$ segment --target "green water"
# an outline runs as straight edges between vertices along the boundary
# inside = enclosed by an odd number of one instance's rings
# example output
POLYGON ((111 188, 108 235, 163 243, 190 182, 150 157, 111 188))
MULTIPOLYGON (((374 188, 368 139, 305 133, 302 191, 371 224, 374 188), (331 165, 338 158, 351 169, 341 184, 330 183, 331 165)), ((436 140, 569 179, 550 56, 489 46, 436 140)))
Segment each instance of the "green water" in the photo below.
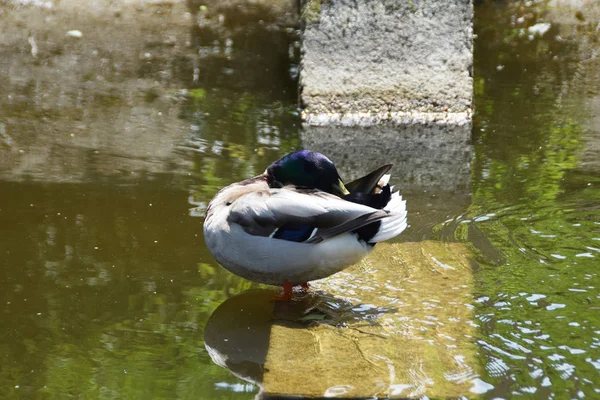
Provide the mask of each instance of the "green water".
POLYGON ((589 26, 554 24, 544 38, 518 38, 520 29, 510 27, 510 12, 490 6, 479 10, 476 55, 473 184, 473 201, 468 214, 457 219, 456 235, 474 248, 478 255, 476 303, 480 333, 478 340, 487 375, 486 381, 497 387, 486 395, 502 397, 521 394, 535 398, 599 397, 600 343, 600 307, 598 259, 600 255, 600 178, 597 160, 600 154, 591 150, 595 126, 592 121, 595 116, 589 107, 600 88, 597 62, 590 61, 585 45, 586 40, 597 41, 597 33, 589 36, 589 26), (579 29, 581 42, 561 39, 559 35, 579 29), (583 161, 591 156, 596 165, 583 161))
MULTIPOLYGON (((259 388, 215 364, 204 346, 204 328, 213 311, 225 300, 256 285, 233 276, 216 264, 204 246, 202 235, 203 212, 212 195, 223 185, 261 173, 273 159, 302 147, 296 101, 297 33, 283 29, 274 32, 251 20, 247 28, 230 33, 233 45, 219 39, 221 31, 191 30, 191 49, 176 60, 141 61, 130 76, 108 71, 102 81, 123 82, 150 77, 156 87, 131 95, 116 90, 99 92, 93 101, 77 102, 89 90, 90 79, 75 81, 59 100, 43 100, 40 94, 51 84, 38 74, 1 84, 5 95, 0 101, 1 166, 0 197, 0 398, 253 398, 259 388), (84 136, 97 118, 117 121, 102 134, 80 143, 55 138, 65 131, 84 136), (122 111, 142 107, 151 110, 134 121, 118 122, 122 111), (116 136, 126 136, 133 125, 148 135, 121 143, 116 136), (147 116, 160 109, 167 122, 147 116), (160 72, 165 68, 172 73, 168 79, 160 72), (168 147, 168 154, 151 152, 168 147)), ((482 381, 488 384, 484 398, 547 398, 600 397, 600 270, 600 169, 591 143, 598 134, 591 105, 600 93, 599 66, 590 55, 599 36, 592 22, 579 28, 580 41, 560 39, 560 23, 542 38, 529 38, 510 23, 519 8, 489 4, 476 9, 475 105, 469 206, 451 212, 434 202, 431 221, 414 223, 402 240, 423 238, 464 243, 473 253, 475 288, 473 304, 482 381)), ((423 199, 423 193, 406 193, 409 208, 423 199)), ((42 58, 34 68, 53 63, 42 58)), ((11 57, 29 57, 28 50, 11 57)))

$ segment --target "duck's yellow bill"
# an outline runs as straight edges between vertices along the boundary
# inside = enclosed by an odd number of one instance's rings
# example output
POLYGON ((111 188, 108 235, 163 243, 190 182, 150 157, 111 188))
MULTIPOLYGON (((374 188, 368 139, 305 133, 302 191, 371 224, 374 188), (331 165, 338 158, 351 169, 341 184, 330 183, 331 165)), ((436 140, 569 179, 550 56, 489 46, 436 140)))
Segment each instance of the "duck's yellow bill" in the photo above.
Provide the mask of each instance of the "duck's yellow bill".
POLYGON ((350 194, 350 193, 346 188, 344 184, 341 179, 338 179, 338 180, 337 184, 333 185, 333 188, 335 192, 338 196, 342 196, 350 194))

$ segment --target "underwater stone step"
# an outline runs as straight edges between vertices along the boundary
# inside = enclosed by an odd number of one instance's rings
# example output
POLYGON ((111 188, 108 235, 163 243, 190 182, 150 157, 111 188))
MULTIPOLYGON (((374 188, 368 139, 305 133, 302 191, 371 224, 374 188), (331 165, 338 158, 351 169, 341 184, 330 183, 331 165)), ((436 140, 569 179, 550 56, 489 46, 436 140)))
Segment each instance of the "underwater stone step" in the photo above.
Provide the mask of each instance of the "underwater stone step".
POLYGON ((424 241, 407 243, 381 243, 367 259, 349 269, 323 280, 314 282, 310 293, 303 296, 299 294, 292 303, 273 302, 274 291, 265 290, 249 290, 222 303, 214 312, 206 325, 204 336, 205 345, 212 359, 238 377, 257 385, 260 389, 262 398, 302 397, 385 398, 455 398, 471 394, 480 366, 476 356, 475 329, 472 302, 474 280, 469 251, 463 244, 424 241))
POLYGON ((272 326, 263 380, 265 394, 282 395, 300 394, 307 397, 381 398, 402 397, 456 398, 469 394, 479 363, 476 358, 475 329, 470 322, 473 317, 471 309, 473 282, 472 270, 468 257, 470 253, 461 243, 420 242, 416 243, 379 244, 375 252, 364 261, 348 270, 316 283, 313 288, 352 302, 354 307, 341 312, 339 318, 346 321, 343 325, 314 324, 308 329, 298 329, 292 324, 279 323, 272 326))
POLYGON ((303 118, 307 125, 371 125, 383 122, 406 123, 432 120, 458 123, 470 119, 472 96, 472 63, 473 57, 472 34, 473 5, 471 0, 455 0, 440 2, 386 0, 338 0, 334 1, 304 0, 302 8, 302 17, 304 24, 300 80, 302 89, 301 98, 304 107, 303 118))

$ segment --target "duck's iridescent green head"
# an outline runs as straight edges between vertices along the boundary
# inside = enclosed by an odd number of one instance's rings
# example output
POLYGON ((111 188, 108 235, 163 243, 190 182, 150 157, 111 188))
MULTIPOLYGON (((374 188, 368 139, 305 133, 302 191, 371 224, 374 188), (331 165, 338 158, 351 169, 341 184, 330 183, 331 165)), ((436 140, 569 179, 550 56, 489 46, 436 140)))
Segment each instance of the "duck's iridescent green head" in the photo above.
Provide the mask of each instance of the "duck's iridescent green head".
POLYGON ((287 185, 316 189, 340 196, 343 196, 349 193, 343 183, 333 162, 321 153, 306 150, 300 151, 288 154, 268 167, 266 171, 268 182, 270 187, 281 187, 287 185))

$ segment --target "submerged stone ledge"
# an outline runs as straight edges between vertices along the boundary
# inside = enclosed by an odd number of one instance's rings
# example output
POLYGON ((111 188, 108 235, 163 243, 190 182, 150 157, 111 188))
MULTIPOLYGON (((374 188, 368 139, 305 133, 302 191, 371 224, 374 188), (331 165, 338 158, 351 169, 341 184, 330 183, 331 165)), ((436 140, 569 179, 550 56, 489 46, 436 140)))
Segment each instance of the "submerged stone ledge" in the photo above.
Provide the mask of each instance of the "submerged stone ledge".
POLYGON ((468 197, 470 192, 470 164, 472 155, 471 136, 472 123, 445 123, 438 120, 426 123, 413 123, 383 124, 375 126, 306 126, 301 133, 301 139, 304 147, 327 154, 334 162, 343 177, 348 180, 357 178, 380 166, 383 160, 394 165, 392 172, 392 183, 404 192, 438 191, 452 193, 460 193, 468 197))
POLYGON ((373 254, 362 262, 341 273, 314 283, 312 291, 290 303, 272 302, 273 292, 268 290, 249 290, 222 303, 211 316, 204 331, 204 342, 208 353, 215 363, 229 370, 236 376, 258 386, 258 399, 339 397, 344 398, 458 398, 478 393, 477 385, 482 371, 477 359, 477 347, 473 339, 476 334, 474 319, 472 291, 475 285, 469 251, 463 244, 425 241, 378 245, 373 254))

